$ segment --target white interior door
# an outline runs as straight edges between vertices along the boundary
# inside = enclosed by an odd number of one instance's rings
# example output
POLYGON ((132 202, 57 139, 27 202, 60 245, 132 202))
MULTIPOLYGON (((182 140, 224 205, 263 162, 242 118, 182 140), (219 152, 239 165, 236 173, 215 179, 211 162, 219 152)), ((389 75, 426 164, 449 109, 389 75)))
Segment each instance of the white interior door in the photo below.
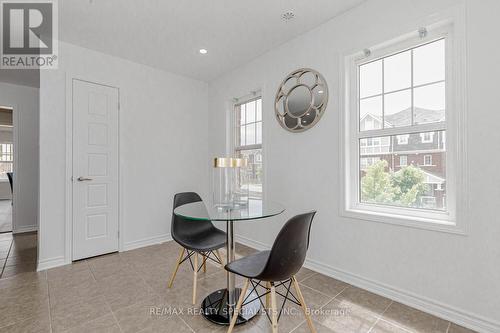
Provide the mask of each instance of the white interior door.
POLYGON ((73 84, 73 260, 75 260, 117 251, 119 244, 119 168, 118 89, 74 79, 73 84))

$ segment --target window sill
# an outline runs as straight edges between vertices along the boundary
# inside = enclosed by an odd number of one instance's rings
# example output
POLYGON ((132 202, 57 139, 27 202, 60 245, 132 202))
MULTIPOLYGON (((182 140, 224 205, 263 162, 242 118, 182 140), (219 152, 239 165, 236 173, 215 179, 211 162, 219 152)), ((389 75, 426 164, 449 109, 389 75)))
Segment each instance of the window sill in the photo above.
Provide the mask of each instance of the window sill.
POLYGON ((429 230, 448 233, 462 235, 466 235, 466 232, 461 227, 457 225, 456 221, 444 218, 444 216, 449 217, 445 214, 435 214, 442 218, 436 217, 412 216, 387 212, 378 212, 359 207, 354 207, 352 208, 346 208, 341 211, 341 216, 359 220, 382 223, 401 226, 420 229, 429 230))

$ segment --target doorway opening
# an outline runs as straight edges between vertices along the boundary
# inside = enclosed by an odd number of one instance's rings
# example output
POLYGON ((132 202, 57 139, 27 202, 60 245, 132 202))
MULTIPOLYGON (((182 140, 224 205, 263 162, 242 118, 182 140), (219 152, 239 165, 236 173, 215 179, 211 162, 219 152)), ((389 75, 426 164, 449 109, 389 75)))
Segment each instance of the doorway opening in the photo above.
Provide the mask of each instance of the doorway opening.
POLYGON ((0 106, 0 233, 12 232, 13 228, 12 214, 13 202, 13 188, 14 172, 15 168, 14 163, 14 138, 13 107, 0 106))

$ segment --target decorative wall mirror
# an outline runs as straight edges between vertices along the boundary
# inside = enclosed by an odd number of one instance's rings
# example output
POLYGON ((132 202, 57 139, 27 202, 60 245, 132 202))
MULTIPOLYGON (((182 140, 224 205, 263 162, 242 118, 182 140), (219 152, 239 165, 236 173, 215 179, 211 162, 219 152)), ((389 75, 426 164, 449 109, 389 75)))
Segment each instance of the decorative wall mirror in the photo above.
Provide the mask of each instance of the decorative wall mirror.
POLYGON ((318 122, 325 111, 328 100, 328 89, 326 81, 320 73, 312 69, 304 68, 292 72, 282 82, 277 92, 275 99, 275 114, 278 121, 282 127, 291 132, 302 132, 312 127, 318 122))

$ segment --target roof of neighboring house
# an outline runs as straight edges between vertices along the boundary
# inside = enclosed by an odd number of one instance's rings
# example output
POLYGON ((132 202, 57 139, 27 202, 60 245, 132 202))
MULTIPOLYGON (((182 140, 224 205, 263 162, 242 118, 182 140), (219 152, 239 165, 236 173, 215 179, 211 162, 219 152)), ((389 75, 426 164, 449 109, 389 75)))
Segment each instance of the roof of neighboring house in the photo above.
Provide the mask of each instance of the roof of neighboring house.
MULTIPOLYGON (((445 118, 445 110, 432 110, 420 108, 415 108, 414 116, 415 118, 415 123, 429 123, 443 121, 445 118)), ((411 107, 401 111, 394 114, 385 116, 385 122, 390 124, 394 127, 408 126, 411 122, 412 112, 411 107)))

